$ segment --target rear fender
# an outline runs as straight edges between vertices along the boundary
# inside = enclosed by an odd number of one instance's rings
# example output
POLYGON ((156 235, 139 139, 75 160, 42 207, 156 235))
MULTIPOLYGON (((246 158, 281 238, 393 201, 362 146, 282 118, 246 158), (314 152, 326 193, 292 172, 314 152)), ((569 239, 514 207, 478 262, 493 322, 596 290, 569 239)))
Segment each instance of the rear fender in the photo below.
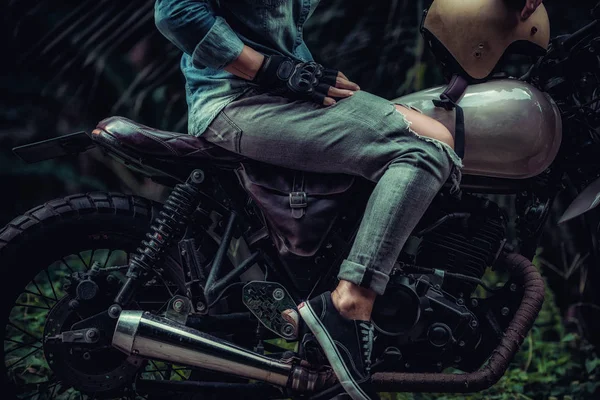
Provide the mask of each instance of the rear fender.
POLYGON ((568 221, 584 214, 600 205, 600 178, 592 183, 581 192, 569 206, 559 221, 561 223, 568 221))
POLYGON ((74 155, 78 154, 95 147, 95 144, 85 131, 75 133, 62 136, 13 148, 13 153, 27 163, 33 163, 65 156, 74 155))

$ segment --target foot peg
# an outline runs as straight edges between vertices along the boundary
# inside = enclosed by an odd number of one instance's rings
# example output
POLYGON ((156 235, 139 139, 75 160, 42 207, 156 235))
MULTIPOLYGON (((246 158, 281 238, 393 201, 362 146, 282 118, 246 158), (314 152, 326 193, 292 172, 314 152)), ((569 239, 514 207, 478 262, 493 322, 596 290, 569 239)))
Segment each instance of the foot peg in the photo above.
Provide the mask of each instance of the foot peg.
POLYGON ((299 315, 297 311, 297 306, 285 288, 280 283, 256 281, 245 285, 243 289, 243 302, 246 306, 259 320, 265 327, 286 340, 294 340, 298 337, 299 315))

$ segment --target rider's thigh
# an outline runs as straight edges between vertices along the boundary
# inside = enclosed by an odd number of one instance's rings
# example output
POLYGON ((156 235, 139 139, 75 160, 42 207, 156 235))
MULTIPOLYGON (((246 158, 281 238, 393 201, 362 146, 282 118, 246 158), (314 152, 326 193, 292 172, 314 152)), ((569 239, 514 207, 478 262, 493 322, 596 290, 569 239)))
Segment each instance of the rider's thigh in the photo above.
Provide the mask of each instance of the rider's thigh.
POLYGON ((417 111, 399 105, 395 105, 397 111, 403 114, 410 123, 411 121, 411 129, 419 135, 425 136, 436 139, 445 143, 454 149, 454 139, 450 131, 441 123, 417 111))

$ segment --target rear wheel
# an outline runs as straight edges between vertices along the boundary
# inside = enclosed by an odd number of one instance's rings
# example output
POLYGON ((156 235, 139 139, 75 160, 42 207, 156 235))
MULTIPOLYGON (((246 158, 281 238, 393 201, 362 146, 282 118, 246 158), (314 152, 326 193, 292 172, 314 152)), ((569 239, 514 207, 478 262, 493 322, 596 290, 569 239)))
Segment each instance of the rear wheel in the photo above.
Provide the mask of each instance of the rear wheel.
MULTIPOLYGON (((66 346, 62 343, 51 342, 47 339, 72 329, 73 324, 107 309, 112 299, 111 287, 117 290, 123 278, 129 255, 133 253, 148 230, 155 211, 155 205, 146 199, 118 194, 95 193, 73 196, 49 202, 15 219, 0 231, 0 270, 4 275, 0 285, 3 301, 0 305, 0 323, 4 340, 1 368, 2 378, 12 397, 29 399, 136 398, 133 382, 140 373, 144 379, 173 380, 186 380, 192 371, 184 367, 151 361, 147 363, 126 357, 106 343, 102 346, 66 346), (73 273, 88 271, 92 264, 104 271, 103 293, 86 306, 73 303, 72 291, 68 290, 69 280, 73 273)), ((134 302, 134 307, 158 312, 164 306, 176 289, 168 280, 158 277, 141 290, 134 302)))

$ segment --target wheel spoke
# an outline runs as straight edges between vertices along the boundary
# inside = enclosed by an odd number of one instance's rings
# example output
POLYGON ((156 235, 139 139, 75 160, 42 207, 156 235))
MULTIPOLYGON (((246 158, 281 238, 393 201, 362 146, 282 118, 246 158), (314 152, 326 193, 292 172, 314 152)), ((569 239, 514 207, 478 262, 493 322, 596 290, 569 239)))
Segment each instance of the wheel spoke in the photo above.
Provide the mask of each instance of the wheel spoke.
POLYGON ((186 377, 181 373, 178 371, 185 370, 189 370, 187 369, 172 369, 173 373, 174 372, 182 378, 182 379, 187 380, 187 377, 186 377))
POLYGON ((54 296, 55 301, 58 302, 58 298, 57 294, 55 290, 54 284, 50 276, 48 269, 45 269, 44 271, 50 285, 54 296))
POLYGON ((145 370, 144 372, 148 373, 153 372, 173 371, 183 371, 190 370, 190 368, 173 368, 169 369, 159 369, 145 370))
POLYGON ((158 368, 144 371, 146 373, 159 373, 161 377, 161 378, 169 380, 171 377, 173 372, 174 373, 178 375, 178 376, 184 380, 185 380, 189 379, 183 374, 179 371, 190 371, 190 368, 175 368, 171 365, 166 369, 161 369, 156 366, 156 364, 152 363, 154 365, 158 368), (161 373, 165 372, 163 373, 170 373, 168 374, 170 375, 166 376, 161 373))
POLYGON ((89 266, 85 261, 81 255, 81 253, 78 253, 77 255, 78 257, 84 265, 87 271, 88 269, 89 271, 89 266))
POLYGON ((154 361, 150 360, 150 363, 155 366, 155 371, 158 372, 159 376, 161 376, 162 380, 168 379, 160 372, 160 371, 158 367, 154 361))
POLYGON ((92 249, 90 257, 90 261, 89 262, 90 266, 93 265, 93 260, 94 254, 96 249, 92 249))
POLYGON ((34 350, 22 357, 20 359, 13 363, 9 366, 7 366, 7 369, 13 368, 15 366, 28 357, 33 354, 37 352, 41 351, 41 348, 38 348, 34 350))
POLYGON ((108 253, 105 261, 102 268, 103 268, 103 269, 107 267, 109 259, 113 252, 113 249, 109 249, 109 252, 108 253))
POLYGON ((21 345, 18 346, 9 350, 10 351, 5 351, 5 356, 17 350, 21 349, 25 347, 31 347, 35 349, 41 350, 43 348, 29 344, 23 343, 21 341, 21 345))
POLYGON ((47 302, 46 300, 54 301, 52 298, 45 296, 41 294, 36 293, 26 289, 25 288, 24 292, 38 297, 42 298, 47 305, 51 308, 51 307, 47 302))
POLYGON ((172 376, 173 372, 172 369, 172 365, 170 364, 168 364, 165 373, 165 378, 168 380, 170 380, 172 376))
POLYGON ((34 308, 37 309, 48 310, 48 311, 52 309, 48 307, 38 306, 34 305, 26 304, 15 303, 14 306, 17 307, 17 306, 22 307, 34 308))
POLYGON ((10 322, 9 320, 8 325, 29 336, 42 344, 43 344, 41 339, 19 327, 12 322, 10 322))
POLYGON ((58 385, 58 382, 54 384, 52 390, 50 397, 50 399, 53 399, 54 397, 54 395, 58 385))
POLYGON ((54 299, 45 296, 39 287, 36 281, 34 280, 32 280, 32 282, 35 287, 38 291, 40 296, 44 301, 49 308, 51 308, 50 303, 46 300, 54 301, 54 299))
POLYGON ((62 259, 61 257, 61 262, 68 268, 71 273, 74 273, 75 272, 72 268, 63 257, 62 259))
POLYGON ((21 345, 25 345, 32 346, 33 348, 32 344, 27 343, 19 341, 13 339, 9 339, 5 338, 4 341, 6 341, 21 345))
POLYGON ((23 400, 29 399, 35 396, 39 396, 42 392, 45 388, 46 389, 46 390, 51 388, 53 389, 51 395, 52 396, 54 395, 55 391, 60 383, 62 383, 59 381, 57 381, 51 385, 47 387, 34 393, 30 394, 25 397, 21 398, 23 400))

